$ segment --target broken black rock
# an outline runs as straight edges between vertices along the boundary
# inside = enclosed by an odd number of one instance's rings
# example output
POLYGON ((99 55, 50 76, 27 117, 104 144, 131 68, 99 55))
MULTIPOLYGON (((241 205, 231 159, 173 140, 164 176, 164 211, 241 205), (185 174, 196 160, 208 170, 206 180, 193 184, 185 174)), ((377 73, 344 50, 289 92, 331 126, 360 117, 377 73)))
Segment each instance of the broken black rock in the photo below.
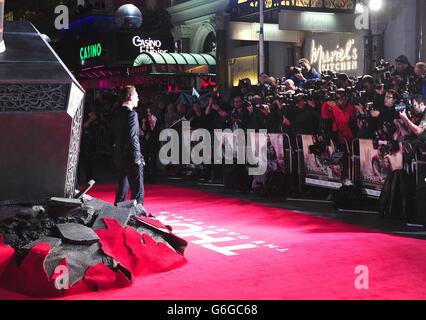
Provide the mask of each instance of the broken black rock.
POLYGON ((126 208, 130 210, 132 216, 147 216, 147 213, 145 209, 142 204, 137 203, 137 201, 136 200, 132 200, 130 201, 129 201, 117 203, 117 207, 124 208, 126 208))
POLYGON ((53 197, 51 198, 50 199, 49 204, 52 206, 65 206, 76 207, 80 207, 83 205, 82 200, 78 199, 65 198, 53 197))
POLYGON ((103 254, 100 248, 100 244, 96 243, 89 246, 83 245, 76 245, 63 243, 60 247, 53 249, 46 259, 44 265, 49 278, 52 276, 60 262, 65 258, 69 271, 69 275, 70 285, 72 286, 85 277, 86 271, 89 267, 94 266, 102 262, 103 262, 103 254))
POLYGON ((61 224, 56 226, 63 241, 67 243, 75 244, 88 245, 95 243, 99 241, 99 237, 92 229, 85 226, 81 224, 73 223, 66 224, 61 224))
POLYGON ((105 223, 103 222, 103 218, 108 218, 117 220, 121 225, 121 226, 125 227, 127 224, 132 214, 130 210, 128 209, 123 208, 115 207, 109 204, 105 204, 102 209, 101 209, 95 222, 92 228, 95 230, 100 229, 105 229, 106 227, 105 223))
POLYGON ((44 212, 45 208, 42 206, 29 206, 14 205, 10 206, 0 206, 0 221, 2 221, 16 217, 29 219, 34 218, 40 213, 44 212))

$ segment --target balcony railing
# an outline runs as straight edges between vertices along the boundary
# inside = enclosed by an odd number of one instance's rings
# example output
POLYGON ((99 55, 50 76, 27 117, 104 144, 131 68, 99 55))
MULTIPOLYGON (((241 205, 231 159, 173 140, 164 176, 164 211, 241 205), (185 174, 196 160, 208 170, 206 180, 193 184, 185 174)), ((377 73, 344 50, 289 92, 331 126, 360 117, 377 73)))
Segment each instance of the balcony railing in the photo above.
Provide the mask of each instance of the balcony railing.
MULTIPOLYGON (((264 7, 266 12, 270 11, 291 10, 313 11, 320 12, 330 12, 353 13, 355 9, 356 0, 264 0, 265 4, 264 7)), ((230 0, 231 14, 232 18, 237 18, 257 14, 259 11, 259 0, 230 0)))

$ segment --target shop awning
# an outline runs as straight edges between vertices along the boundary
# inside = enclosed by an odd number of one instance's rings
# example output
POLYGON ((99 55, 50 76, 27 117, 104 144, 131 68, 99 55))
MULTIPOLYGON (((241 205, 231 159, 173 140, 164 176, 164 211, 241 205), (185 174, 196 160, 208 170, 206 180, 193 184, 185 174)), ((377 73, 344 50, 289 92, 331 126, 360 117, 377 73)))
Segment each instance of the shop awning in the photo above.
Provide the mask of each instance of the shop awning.
POLYGON ((140 67, 149 66, 151 74, 191 74, 212 75, 216 75, 216 59, 215 55, 211 54, 176 53, 159 53, 147 52, 139 55, 135 60, 132 67, 140 67))

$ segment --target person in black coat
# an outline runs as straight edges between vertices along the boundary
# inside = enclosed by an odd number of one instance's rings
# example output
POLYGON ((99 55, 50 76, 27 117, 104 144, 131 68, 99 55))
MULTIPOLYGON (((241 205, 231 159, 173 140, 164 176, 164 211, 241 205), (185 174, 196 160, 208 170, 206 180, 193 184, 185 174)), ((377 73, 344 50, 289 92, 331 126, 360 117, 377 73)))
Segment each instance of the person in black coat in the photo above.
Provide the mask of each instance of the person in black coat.
POLYGON ((114 162, 118 170, 118 182, 116 192, 115 204, 125 201, 129 188, 129 183, 132 192, 131 195, 132 200, 136 200, 140 204, 144 204, 144 194, 143 171, 144 160, 141 153, 139 138, 139 134, 140 130, 137 113, 133 109, 137 107, 139 101, 138 94, 134 86, 126 86, 123 91, 123 105, 117 109, 113 117, 112 124, 112 129, 114 137, 114 162))
POLYGON ((145 181, 152 184, 155 180, 157 172, 157 161, 160 148, 160 143, 159 139, 161 127, 161 124, 158 118, 153 112, 152 108, 148 107, 145 115, 142 119, 141 129, 140 133, 141 137, 140 141, 142 146, 143 156, 145 160, 146 164, 145 171, 145 181))

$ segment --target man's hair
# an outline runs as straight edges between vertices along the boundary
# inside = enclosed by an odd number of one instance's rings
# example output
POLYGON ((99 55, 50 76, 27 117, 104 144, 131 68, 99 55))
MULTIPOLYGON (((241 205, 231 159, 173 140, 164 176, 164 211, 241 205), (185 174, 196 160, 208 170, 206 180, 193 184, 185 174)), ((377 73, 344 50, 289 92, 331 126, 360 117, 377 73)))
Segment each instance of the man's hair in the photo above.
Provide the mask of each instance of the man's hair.
POLYGON ((394 99, 398 99, 398 92, 392 89, 390 89, 386 91, 386 94, 390 93, 390 95, 391 93, 394 99))
POLYGON ((424 95, 415 95, 412 99, 412 100, 417 102, 419 105, 422 104, 426 105, 426 99, 422 96, 424 95))
POLYGON ((122 91, 121 98, 122 96, 122 101, 125 102, 130 100, 131 96, 137 93, 136 90, 135 86, 131 85, 126 85, 122 91))
POLYGON ((306 58, 301 58, 300 60, 299 58, 299 62, 298 60, 299 64, 303 62, 307 63, 307 64, 311 65, 310 61, 306 58))
POLYGON ((420 68, 420 69, 424 71, 422 72, 426 72, 426 63, 424 62, 418 62, 416 65, 416 67, 420 68))
POLYGON ((287 79, 284 83, 284 85, 289 85, 290 84, 295 85, 294 81, 291 79, 287 79))
POLYGON ((373 77, 370 75, 364 75, 362 79, 362 82, 363 84, 368 83, 374 84, 375 82, 374 77, 373 77))
POLYGON ((346 90, 343 88, 339 88, 336 90, 336 94, 342 96, 346 97, 346 90))

